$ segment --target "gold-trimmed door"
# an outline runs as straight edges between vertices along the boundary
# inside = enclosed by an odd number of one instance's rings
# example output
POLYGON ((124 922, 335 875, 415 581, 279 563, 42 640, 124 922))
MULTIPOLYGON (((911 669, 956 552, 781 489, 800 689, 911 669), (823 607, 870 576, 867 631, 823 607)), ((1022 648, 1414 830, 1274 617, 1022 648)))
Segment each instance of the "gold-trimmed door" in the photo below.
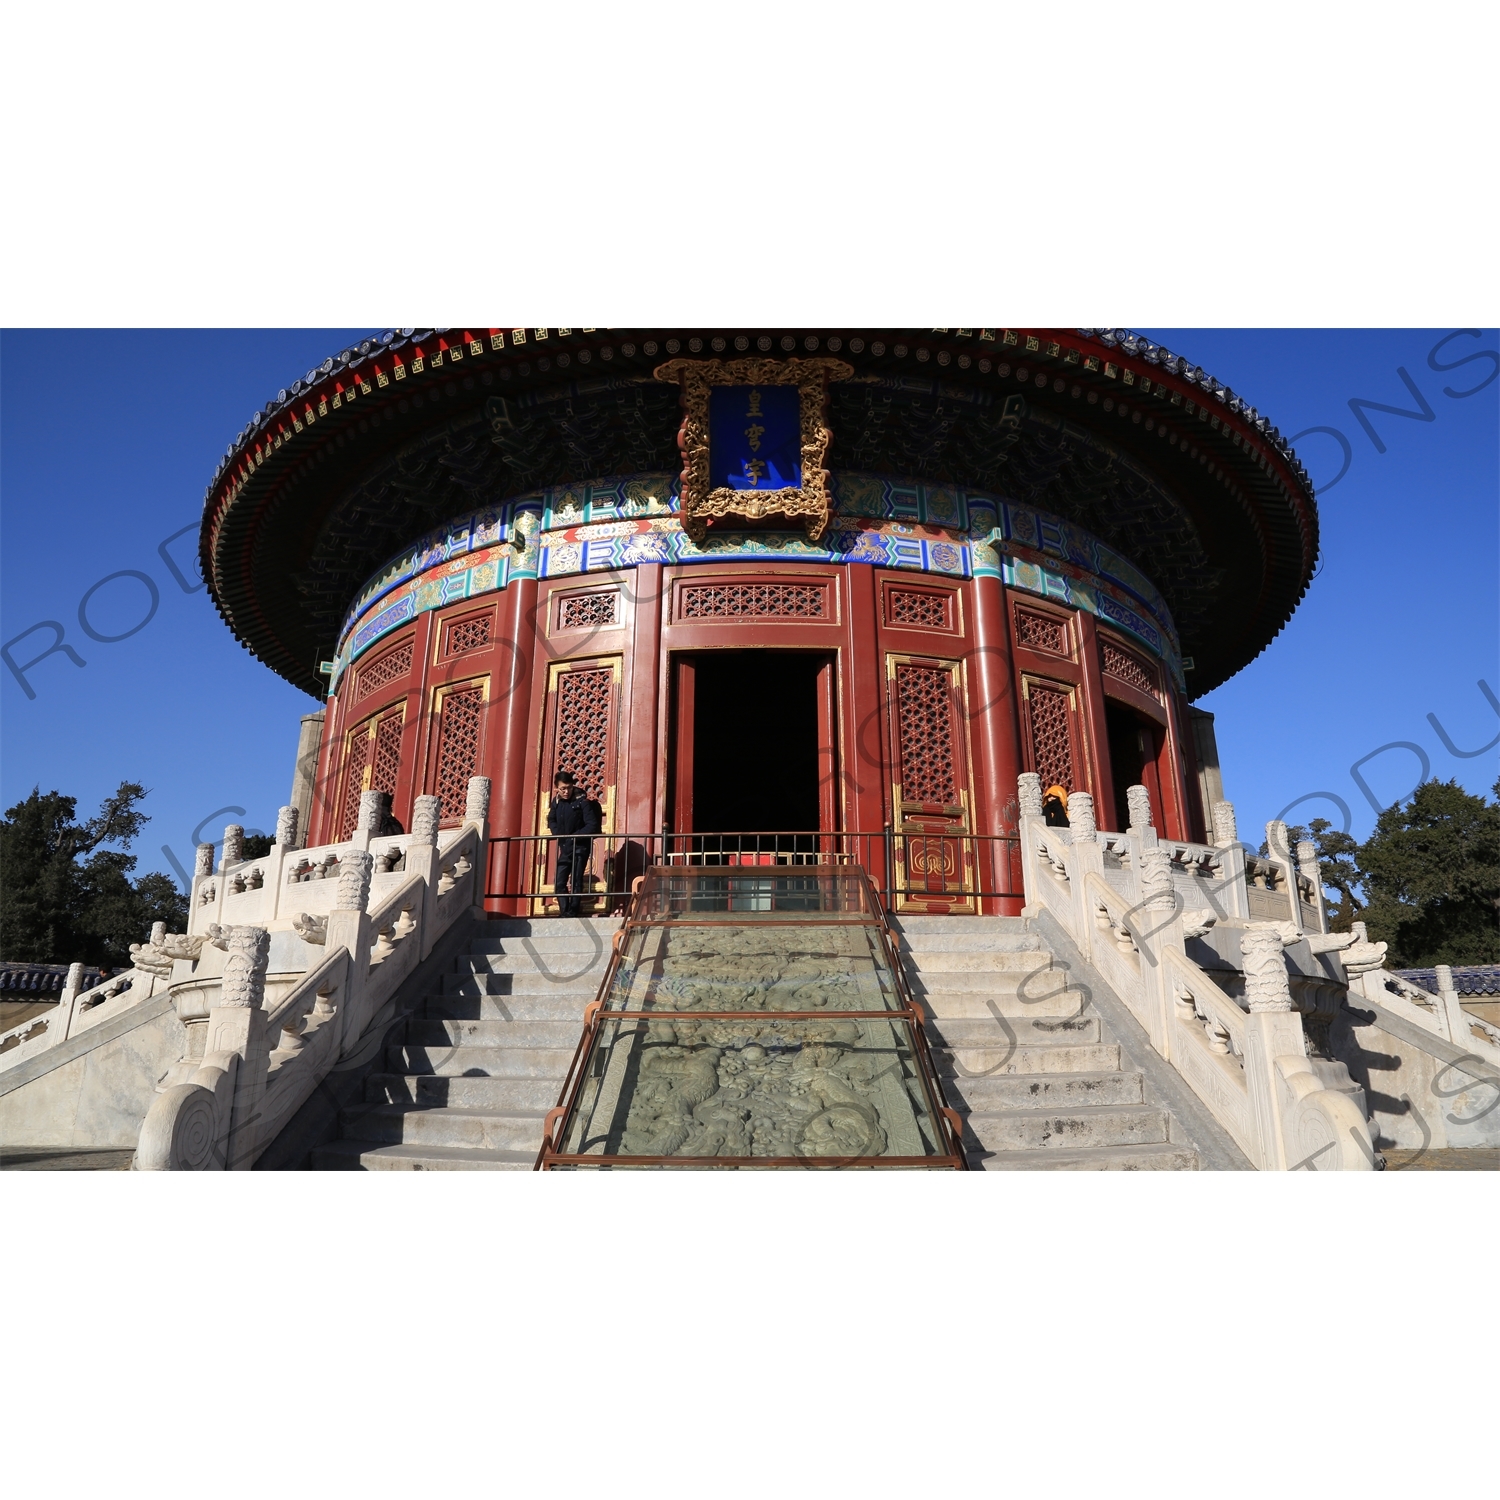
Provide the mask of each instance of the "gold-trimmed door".
MULTIPOLYGON (((622 661, 619 655, 556 663, 550 666, 543 724, 536 829, 538 836, 547 835, 547 814, 553 780, 559 771, 571 771, 584 795, 600 803, 603 831, 613 832, 616 794, 622 661)), ((553 870, 550 845, 539 842, 533 870, 533 891, 551 890, 553 870)), ((608 890, 607 841, 596 844, 590 871, 595 891, 608 890)), ((557 908, 555 895, 535 899, 533 910, 539 914, 557 908)), ((604 911, 604 897, 594 896, 583 903, 584 914, 604 911)))
POLYGON ((893 784, 895 902, 897 911, 974 912, 975 871, 971 833, 968 753, 961 708, 964 699, 961 662, 888 653, 887 678, 891 712, 895 778, 893 784))

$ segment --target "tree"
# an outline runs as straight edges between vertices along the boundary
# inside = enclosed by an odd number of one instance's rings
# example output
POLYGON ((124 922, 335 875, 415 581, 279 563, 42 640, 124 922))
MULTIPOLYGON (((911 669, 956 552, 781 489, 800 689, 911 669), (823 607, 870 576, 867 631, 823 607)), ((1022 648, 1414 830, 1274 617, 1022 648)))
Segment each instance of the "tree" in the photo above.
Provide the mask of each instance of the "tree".
MULTIPOLYGON (((1316 817, 1305 827, 1298 825, 1288 830, 1289 850, 1277 852, 1294 855, 1297 843, 1304 840, 1312 841, 1317 852, 1321 884, 1326 888, 1337 891, 1340 899, 1328 909, 1330 931, 1347 932, 1364 909, 1364 903, 1355 892, 1363 886, 1364 876, 1357 862, 1359 846, 1352 836, 1334 828, 1328 820, 1316 817)), ((1264 856, 1270 852, 1264 840, 1260 852, 1264 856)))
POLYGON ((1428 967, 1438 963, 1473 964, 1500 962, 1500 780, 1494 786, 1495 804, 1465 791, 1456 781, 1440 782, 1435 779, 1420 785, 1407 805, 1394 805, 1381 814, 1370 838, 1357 849, 1356 860, 1368 901, 1363 914, 1371 939, 1389 942, 1388 962, 1395 968, 1428 967))
POLYGON ((169 876, 153 873, 131 880, 137 857, 125 852, 148 818, 137 806, 149 793, 138 783, 124 782, 104 801, 97 816, 79 824, 75 819, 77 798, 37 790, 7 811, 0 825, 0 953, 11 962, 75 962, 113 968, 129 966, 129 943, 145 941, 155 920, 182 931, 187 919, 187 903, 169 876))

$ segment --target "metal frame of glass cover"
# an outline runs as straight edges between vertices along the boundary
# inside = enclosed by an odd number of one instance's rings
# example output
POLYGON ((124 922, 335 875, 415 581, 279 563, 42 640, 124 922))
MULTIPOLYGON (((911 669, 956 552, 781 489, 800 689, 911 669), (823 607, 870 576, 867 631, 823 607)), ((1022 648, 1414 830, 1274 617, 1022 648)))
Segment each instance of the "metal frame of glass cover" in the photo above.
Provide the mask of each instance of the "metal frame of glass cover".
POLYGON ((546 1118, 537 1169, 620 1168, 966 1168, 960 1116, 947 1104, 881 902, 864 868, 847 863, 775 868, 653 866, 637 879, 598 995, 586 1008, 583 1031, 558 1101, 546 1118))

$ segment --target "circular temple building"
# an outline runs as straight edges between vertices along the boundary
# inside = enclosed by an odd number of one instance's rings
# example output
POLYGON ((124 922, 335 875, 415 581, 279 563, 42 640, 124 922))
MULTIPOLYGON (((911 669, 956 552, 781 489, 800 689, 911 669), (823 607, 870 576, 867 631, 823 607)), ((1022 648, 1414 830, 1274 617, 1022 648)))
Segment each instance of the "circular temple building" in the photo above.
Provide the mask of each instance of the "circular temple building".
POLYGON ((476 328, 392 331, 331 358, 280 393, 233 442, 206 496, 200 556, 214 601, 235 635, 274 672, 327 702, 303 819, 305 843, 337 842, 355 830, 363 791, 388 792, 391 817, 405 826, 417 794, 438 793, 446 820, 461 821, 469 777, 491 777, 489 909, 546 911, 547 800, 556 772, 570 770, 602 811, 596 907, 648 861, 777 863, 856 858, 901 910, 1017 912, 1021 898, 1014 848, 1017 773, 1092 795, 1100 829, 1125 827, 1127 787, 1144 785, 1161 835, 1202 841, 1214 777, 1211 722, 1187 705, 1250 662, 1278 633, 1307 588, 1318 552, 1318 517, 1307 473, 1270 421, 1187 359, 1117 330, 613 330, 476 328))

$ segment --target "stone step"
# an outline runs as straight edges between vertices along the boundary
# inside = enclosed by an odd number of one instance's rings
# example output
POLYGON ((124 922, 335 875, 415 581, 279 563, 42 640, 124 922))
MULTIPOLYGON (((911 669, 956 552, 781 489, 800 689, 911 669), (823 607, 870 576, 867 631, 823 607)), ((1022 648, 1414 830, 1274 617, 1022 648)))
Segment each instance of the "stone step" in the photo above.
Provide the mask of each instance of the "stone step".
POLYGON ((476 1020, 489 1019, 507 1021, 569 1021, 580 1028, 584 1010, 594 994, 574 991, 557 994, 489 995, 459 995, 431 996, 423 1004, 423 1018, 433 1020, 476 1020))
POLYGON ((982 1018, 930 1018, 925 1025, 931 1046, 965 1050, 987 1049, 1002 1051, 1016 1045, 1031 1043, 1090 1043, 1102 1041, 1101 1024, 1097 1016, 1091 1014, 1080 1017, 1054 1018, 1031 1016, 1003 1016, 1004 1024, 992 1016, 982 1018))
POLYGON ((993 952, 1047 954, 1047 950, 1036 934, 974 931, 946 931, 933 933, 917 933, 902 935, 898 945, 902 954, 926 956, 943 953, 993 952))
POLYGON ((597 992, 604 972, 602 965, 591 973, 575 977, 570 971, 563 971, 555 977, 535 971, 507 974, 489 974, 443 975, 440 993, 447 995, 516 994, 585 994, 592 999, 597 992))
POLYGON ((467 975, 520 974, 530 971, 536 974, 585 974, 593 969, 601 974, 609 967, 610 946, 606 943, 601 948, 555 947, 530 943, 528 948, 513 948, 505 953, 471 953, 460 962, 458 973, 467 975))
POLYGON ((1086 996, 1079 990, 1063 990, 1039 994, 1029 987, 1024 992, 997 983, 991 990, 968 990, 950 991, 944 988, 928 989, 913 983, 912 992, 925 1010, 933 1016, 955 1020, 993 1018, 996 1012, 1006 1016, 1036 1016, 1060 1019, 1077 1016, 1083 1008, 1086 996))
POLYGON ((365 1097, 368 1102, 419 1105, 425 1107, 472 1109, 502 1113, 544 1112, 558 1103, 562 1079, 549 1077, 510 1077, 379 1074, 366 1079, 365 1097))
POLYGON ((997 968, 992 970, 930 971, 925 968, 914 970, 908 965, 907 974, 912 987, 927 992, 949 994, 972 993, 1021 993, 1039 998, 1064 991, 1069 983, 1069 972, 1046 963, 1031 963, 1022 969, 997 968))
POLYGON ((890 918, 893 929, 905 934, 921 933, 926 934, 971 931, 994 933, 1021 934, 1034 937, 1022 917, 963 916, 908 914, 890 918))
POLYGON ((529 1171, 534 1167, 536 1152, 466 1149, 398 1143, 377 1146, 365 1141, 341 1140, 318 1148, 312 1152, 314 1168, 320 1170, 449 1171, 529 1171))
POLYGON ((510 1113, 471 1108, 385 1103, 372 1103, 346 1110, 341 1117, 344 1138, 383 1144, 389 1143, 535 1153, 540 1149, 545 1111, 510 1113))
POLYGON ((913 953, 903 949, 908 973, 920 976, 1001 973, 1021 975, 1045 972, 1066 973, 1055 966, 1051 954, 1039 949, 1019 951, 1010 950, 976 949, 967 951, 947 950, 913 953))
POLYGON ((582 1031, 581 1021, 562 1020, 444 1019, 413 1020, 408 1022, 406 1040, 409 1045, 430 1048, 458 1047, 571 1048, 576 1046, 582 1031))
POLYGON ((1015 1074, 1101 1073, 1119 1070, 1119 1046, 1115 1043, 1085 1044, 1028 1044, 1017 1047, 1008 1057, 989 1051, 954 1054, 950 1049, 934 1047, 933 1052, 934 1067, 945 1078, 956 1078, 961 1086, 967 1075, 1001 1076, 1015 1074))
POLYGON ((551 917, 534 919, 518 918, 489 918, 481 935, 472 941, 468 951, 474 954, 504 951, 504 941, 527 937, 537 939, 582 938, 585 943, 589 942, 588 933, 596 934, 607 946, 621 923, 621 918, 578 918, 551 917))
POLYGON ((393 1046, 388 1049, 388 1069, 405 1074, 426 1073, 441 1077, 453 1077, 465 1075, 499 1078, 545 1078, 561 1082, 572 1060, 576 1048, 576 1044, 565 1048, 541 1047, 458 1046, 452 1047, 413 1045, 393 1046))
POLYGON ((1071 1111, 1087 1106, 1140 1105, 1143 1101, 1143 1075, 1135 1072, 1106 1072, 1102 1073, 1010 1075, 944 1078, 944 1086, 950 1102, 962 1114, 988 1114, 1010 1109, 1071 1111))
POLYGON ((1142 1104, 1114 1106, 1077 1106, 1064 1110, 1007 1110, 969 1113, 966 1122, 966 1134, 988 1151, 1040 1151, 1128 1145, 1159 1145, 1168 1144, 1169 1114, 1163 1109, 1142 1104))
POLYGON ((991 1171, 1192 1171, 1201 1169, 1197 1153, 1190 1147, 1168 1144, 1140 1146, 1125 1145, 1082 1149, 1052 1149, 1041 1151, 1005 1151, 990 1153, 971 1152, 969 1159, 973 1169, 991 1171))

